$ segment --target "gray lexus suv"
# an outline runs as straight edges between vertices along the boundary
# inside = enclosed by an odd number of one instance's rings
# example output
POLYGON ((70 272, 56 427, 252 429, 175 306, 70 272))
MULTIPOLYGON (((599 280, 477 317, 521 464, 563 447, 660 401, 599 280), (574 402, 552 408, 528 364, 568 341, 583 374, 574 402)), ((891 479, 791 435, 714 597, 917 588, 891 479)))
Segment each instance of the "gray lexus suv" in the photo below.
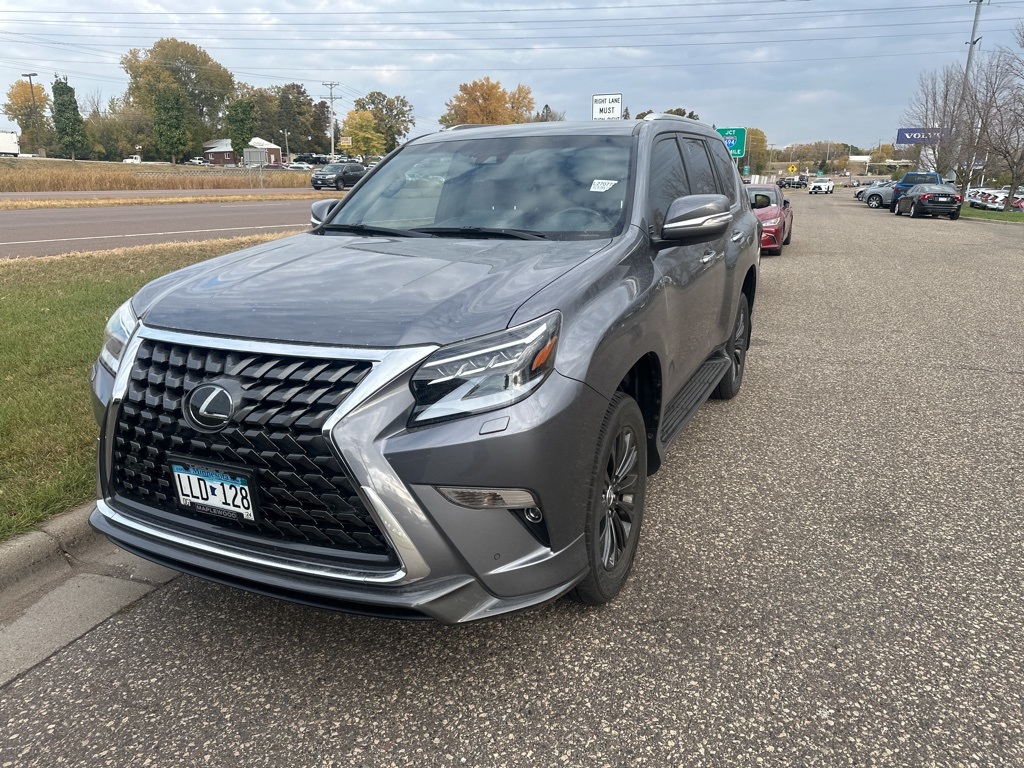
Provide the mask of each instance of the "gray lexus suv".
POLYGON ((725 144, 716 132, 693 120, 652 114, 643 120, 460 127, 410 141, 369 172, 343 200, 315 202, 311 231, 209 260, 156 279, 123 304, 110 319, 91 379, 99 435, 96 528, 126 550, 175 569, 264 594, 348 612, 459 623, 536 605, 570 592, 594 606, 615 598, 629 575, 641 536, 646 480, 695 411, 709 397, 732 398, 743 381, 759 267, 760 230, 725 144))

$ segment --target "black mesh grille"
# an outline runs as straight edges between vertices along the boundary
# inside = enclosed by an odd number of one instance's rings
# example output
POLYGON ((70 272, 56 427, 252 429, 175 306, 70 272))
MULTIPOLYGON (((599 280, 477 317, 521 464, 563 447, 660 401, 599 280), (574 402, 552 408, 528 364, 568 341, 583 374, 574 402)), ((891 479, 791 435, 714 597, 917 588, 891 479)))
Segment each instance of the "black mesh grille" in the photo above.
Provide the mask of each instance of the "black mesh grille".
POLYGON ((203 524, 254 535, 276 545, 285 542, 330 549, 339 556, 350 556, 362 563, 383 566, 398 565, 393 552, 355 491, 352 481, 320 432, 325 422, 370 370, 370 363, 226 351, 147 340, 142 343, 130 377, 129 389, 119 410, 112 449, 114 491, 121 497, 203 524), (218 518, 191 511, 178 505, 167 455, 186 456, 198 463, 228 464, 252 470, 257 478, 260 520, 256 522, 218 518), (208 435, 191 428, 182 415, 183 398, 199 384, 214 381, 230 386, 241 401, 230 422, 222 431, 208 435))

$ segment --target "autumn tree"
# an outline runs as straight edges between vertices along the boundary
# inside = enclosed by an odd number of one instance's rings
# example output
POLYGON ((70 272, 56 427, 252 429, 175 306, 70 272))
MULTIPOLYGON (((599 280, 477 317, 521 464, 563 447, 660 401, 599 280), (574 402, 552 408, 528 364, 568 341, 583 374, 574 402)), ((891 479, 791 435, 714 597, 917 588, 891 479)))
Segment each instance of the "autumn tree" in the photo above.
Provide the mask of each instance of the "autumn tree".
POLYGON ((152 114, 157 85, 165 85, 168 77, 181 89, 186 98, 188 119, 199 138, 208 138, 221 129, 226 105, 234 92, 235 86, 233 74, 217 62, 203 49, 193 44, 172 38, 159 39, 149 50, 132 49, 121 58, 121 65, 129 78, 126 101, 152 114))
POLYGON ((21 142, 25 151, 33 150, 38 151, 39 147, 45 146, 47 136, 51 131, 46 113, 50 106, 50 98, 41 84, 35 82, 30 86, 28 80, 16 80, 7 91, 7 100, 3 106, 3 113, 18 125, 22 137, 21 142))
POLYGON ((348 112, 341 127, 342 135, 351 138, 350 152, 361 155, 379 155, 385 153, 386 139, 379 131, 373 113, 368 110, 359 110, 355 109, 348 112))
POLYGON ((460 84, 458 93, 445 104, 448 110, 438 121, 443 127, 450 127, 461 124, 512 124, 526 122, 535 107, 530 87, 520 84, 510 91, 503 89, 499 81, 492 81, 488 76, 468 84, 460 84))
POLYGON ((232 102, 227 106, 227 130, 231 143, 232 149, 238 162, 242 162, 245 148, 247 148, 255 135, 257 111, 256 102, 251 98, 242 97, 232 102))
POLYGON ((57 77, 52 85, 53 101, 52 114, 56 140, 62 152, 69 155, 72 160, 76 160, 76 153, 86 147, 86 138, 84 128, 84 123, 75 94, 75 89, 69 85, 66 78, 57 77))
POLYGON ((762 174, 769 170, 771 159, 767 138, 763 130, 756 128, 748 127, 746 134, 746 164, 750 166, 753 173, 762 174))
POLYGON ((380 91, 373 91, 368 94, 355 100, 354 109, 358 111, 368 111, 372 116, 375 126, 375 132, 384 138, 384 147, 382 152, 373 152, 369 154, 377 154, 393 151, 408 134, 414 123, 412 105, 402 96, 389 97, 380 91))

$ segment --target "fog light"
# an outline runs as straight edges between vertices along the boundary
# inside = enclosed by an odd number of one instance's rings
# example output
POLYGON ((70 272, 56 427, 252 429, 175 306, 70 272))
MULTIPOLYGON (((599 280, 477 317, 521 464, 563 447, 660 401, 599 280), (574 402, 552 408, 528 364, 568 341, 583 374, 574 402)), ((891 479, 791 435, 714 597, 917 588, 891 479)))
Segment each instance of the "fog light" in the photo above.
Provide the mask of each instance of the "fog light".
POLYGON ((541 510, 535 507, 525 509, 524 516, 527 521, 534 524, 540 523, 542 521, 543 517, 541 510))
POLYGON ((537 502, 531 492, 521 489, 495 489, 436 487, 435 489, 451 502, 460 506, 472 509, 487 509, 534 508, 538 506, 537 502))

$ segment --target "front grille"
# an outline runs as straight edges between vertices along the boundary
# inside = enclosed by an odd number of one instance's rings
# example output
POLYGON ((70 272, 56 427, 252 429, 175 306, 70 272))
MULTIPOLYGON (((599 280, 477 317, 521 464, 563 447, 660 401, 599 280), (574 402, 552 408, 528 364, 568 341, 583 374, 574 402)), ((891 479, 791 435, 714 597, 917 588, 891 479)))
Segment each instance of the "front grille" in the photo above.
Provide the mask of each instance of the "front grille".
POLYGON ((355 490, 353 482, 321 433, 322 427, 371 368, 371 363, 229 351, 144 339, 132 369, 127 392, 118 412, 112 447, 112 483, 116 495, 160 511, 162 520, 191 520, 193 525, 245 534, 272 545, 326 548, 332 555, 379 567, 398 567, 397 558, 355 490), (186 456, 198 463, 227 464, 253 471, 257 479, 260 519, 255 522, 204 515, 178 505, 168 455, 186 456), (182 415, 183 398, 200 384, 219 380, 242 394, 229 425, 219 432, 207 435, 192 428, 182 415))

